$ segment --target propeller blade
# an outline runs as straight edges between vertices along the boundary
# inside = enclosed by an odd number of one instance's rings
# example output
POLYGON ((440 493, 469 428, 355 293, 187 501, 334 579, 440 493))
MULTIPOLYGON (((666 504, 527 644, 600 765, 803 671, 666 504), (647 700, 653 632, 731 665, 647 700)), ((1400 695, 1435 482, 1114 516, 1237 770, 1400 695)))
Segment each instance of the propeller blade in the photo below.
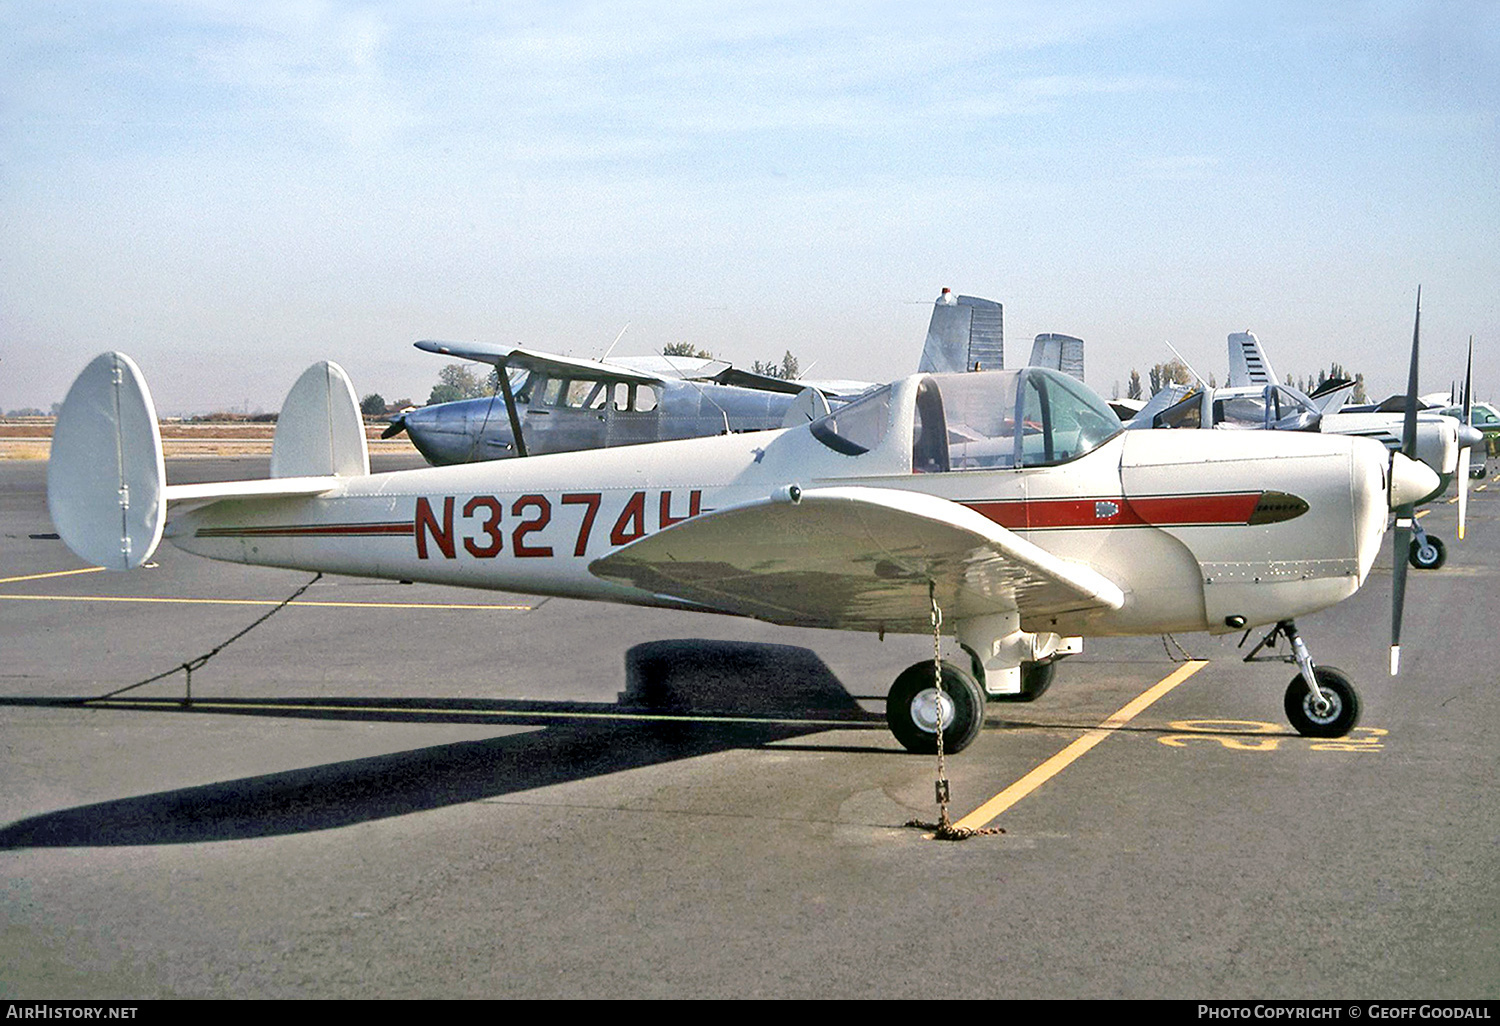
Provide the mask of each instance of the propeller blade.
POLYGON ((1471 447, 1466 446, 1460 450, 1458 465, 1459 488, 1458 499, 1458 519, 1457 536, 1461 541, 1465 536, 1466 514, 1468 502, 1471 462, 1471 447))
MULTIPOLYGON (((1396 526, 1393 532, 1393 557, 1392 624, 1390 658, 1390 675, 1395 676, 1399 673, 1401 629, 1409 556, 1413 533, 1414 505, 1406 504, 1396 509, 1396 526)), ((1420 310, 1420 285, 1417 298, 1403 429, 1402 455, 1415 460, 1418 390, 1420 310)), ((1396 491, 1396 460, 1392 460, 1392 494, 1396 491)))
MULTIPOLYGON (((1460 452, 1458 472, 1460 479, 1458 501, 1458 522, 1457 533, 1459 540, 1464 540, 1470 478, 1472 445, 1465 445, 1460 452)), ((1463 422, 1466 427, 1472 428, 1472 416, 1471 395, 1473 336, 1470 336, 1465 381, 1462 400, 1463 422)))
POLYGON ((1469 339, 1468 355, 1465 382, 1462 397, 1463 420, 1466 425, 1472 426, 1472 412, 1471 393, 1472 371, 1473 335, 1469 339))
POLYGON ((404 416, 392 421, 389 425, 382 433, 380 437, 383 440, 392 438, 406 430, 406 425, 404 416))
POLYGON ((1418 291, 1407 391, 1405 399, 1405 412, 1401 452, 1410 458, 1415 458, 1419 383, 1419 339, 1420 317, 1420 285, 1418 291))
POLYGON ((1409 567, 1408 559, 1412 542, 1412 531, 1410 525, 1410 507, 1398 515, 1396 528, 1393 532, 1393 564, 1392 625, 1390 655, 1390 676, 1396 676, 1399 672, 1400 640, 1407 572, 1409 567))

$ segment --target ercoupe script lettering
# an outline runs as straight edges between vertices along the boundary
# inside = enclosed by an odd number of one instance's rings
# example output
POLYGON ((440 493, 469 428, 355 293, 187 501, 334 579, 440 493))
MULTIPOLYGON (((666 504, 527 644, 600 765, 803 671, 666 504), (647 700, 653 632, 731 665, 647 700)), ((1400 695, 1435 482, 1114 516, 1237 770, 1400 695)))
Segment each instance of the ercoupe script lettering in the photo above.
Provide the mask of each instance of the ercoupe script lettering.
MULTIPOLYGON (((498 495, 477 495, 465 497, 417 498, 413 526, 417 558, 457 559, 461 551, 475 559, 493 559, 507 551, 516 558, 552 558, 559 546, 576 557, 585 557, 599 515, 607 500, 601 492, 565 493, 555 498, 536 493, 519 496, 508 503, 498 495), (504 534, 509 529, 508 545, 504 534)), ((685 503, 670 490, 658 492, 655 502, 648 502, 648 492, 636 491, 610 503, 617 509, 606 511, 610 546, 621 546, 649 534, 648 511, 655 510, 657 531, 702 513, 701 490, 690 490, 685 503)))

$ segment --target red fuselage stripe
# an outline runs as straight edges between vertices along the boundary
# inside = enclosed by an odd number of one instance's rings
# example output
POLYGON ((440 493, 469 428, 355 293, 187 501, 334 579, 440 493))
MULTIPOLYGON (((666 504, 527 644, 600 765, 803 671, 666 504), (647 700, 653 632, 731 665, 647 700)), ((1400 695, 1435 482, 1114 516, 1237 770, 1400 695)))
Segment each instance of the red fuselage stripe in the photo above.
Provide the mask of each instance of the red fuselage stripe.
POLYGON ((1241 525, 1247 523, 1260 500, 1261 492, 1230 494, 1186 495, 1128 498, 1124 497, 1069 499, 1019 500, 995 502, 971 501, 963 504, 1004 527, 1014 530, 1071 528, 1212 525, 1241 525))
MULTIPOLYGON (((1239 525, 1247 524, 1262 496, 1259 492, 1139 497, 1082 498, 960 502, 1006 529, 1019 530, 1086 528, 1239 525)), ((399 522, 204 528, 195 533, 201 538, 270 537, 410 537, 416 535, 415 521, 399 522)))
POLYGON ((246 537, 354 536, 412 536, 415 531, 414 521, 388 523, 361 523, 318 525, 293 525, 258 527, 203 528, 196 532, 196 537, 213 538, 246 537))

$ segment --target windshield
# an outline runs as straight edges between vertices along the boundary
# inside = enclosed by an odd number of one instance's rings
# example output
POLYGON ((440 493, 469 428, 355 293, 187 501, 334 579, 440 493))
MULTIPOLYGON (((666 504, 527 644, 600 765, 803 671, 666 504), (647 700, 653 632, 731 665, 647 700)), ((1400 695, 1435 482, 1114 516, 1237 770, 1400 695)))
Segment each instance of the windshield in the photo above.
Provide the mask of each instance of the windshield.
POLYGON ((923 381, 917 393, 913 445, 913 472, 921 473, 999 469, 1060 463, 1081 457, 1124 429, 1108 406, 1079 381, 1049 369, 1028 368, 1023 371, 933 375, 923 381))
POLYGON ((846 455, 860 455, 876 447, 885 436, 890 412, 891 387, 887 385, 831 412, 810 425, 813 435, 826 446, 846 455))
POLYGON ((1032 369, 1026 373, 1025 403, 1021 426, 1022 463, 1026 466, 1046 465, 1069 461, 1092 451, 1105 441, 1123 430, 1123 425, 1107 404, 1075 379, 1059 373, 1032 369))

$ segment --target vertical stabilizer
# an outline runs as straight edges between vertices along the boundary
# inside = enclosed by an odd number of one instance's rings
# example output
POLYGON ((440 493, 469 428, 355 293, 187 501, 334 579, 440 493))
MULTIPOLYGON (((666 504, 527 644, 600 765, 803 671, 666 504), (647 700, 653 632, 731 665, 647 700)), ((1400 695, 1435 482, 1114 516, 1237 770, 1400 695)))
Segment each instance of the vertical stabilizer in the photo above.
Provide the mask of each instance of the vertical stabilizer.
POLYGON ((999 302, 968 296, 955 296, 946 287, 935 304, 918 369, 918 373, 943 373, 1003 369, 1003 307, 999 302))
POLYGON ((1233 333, 1228 336, 1229 376, 1226 387, 1238 387, 1281 384, 1264 353, 1256 336, 1249 332, 1233 333))
POLYGON ((279 414, 273 444, 270 472, 272 478, 338 476, 342 477, 361 476, 369 474, 369 461, 363 421, 351 381, 337 364, 324 361, 309 367, 293 386, 279 414))
POLYGON ((165 516, 165 469, 159 430, 151 396, 138 366, 125 354, 110 351, 94 359, 79 375, 68 392, 55 424, 48 466, 48 508, 59 536, 80 558, 111 570, 127 570, 143 564, 153 553, 162 535, 165 516))
POLYGON ((1082 383, 1084 379, 1084 342, 1075 337, 1054 333, 1044 333, 1036 336, 1028 366, 1053 368, 1074 377, 1082 383))

